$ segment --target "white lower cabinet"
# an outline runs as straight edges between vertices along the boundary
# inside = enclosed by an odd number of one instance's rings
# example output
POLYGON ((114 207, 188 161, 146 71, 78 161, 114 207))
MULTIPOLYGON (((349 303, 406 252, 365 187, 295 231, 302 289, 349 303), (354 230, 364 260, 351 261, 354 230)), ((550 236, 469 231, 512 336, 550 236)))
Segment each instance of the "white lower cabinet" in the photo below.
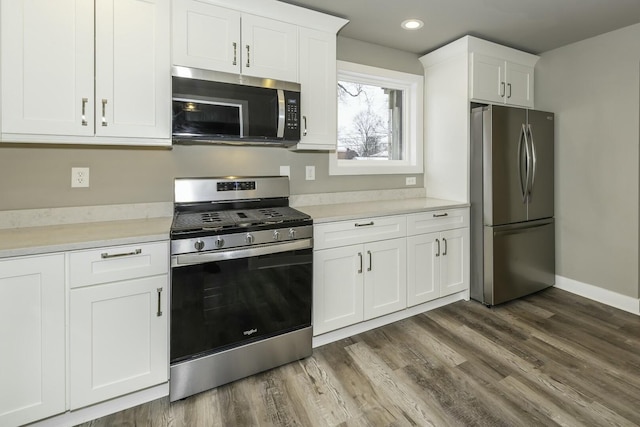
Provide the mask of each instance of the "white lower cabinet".
POLYGON ((167 354, 167 321, 166 300, 168 291, 166 275, 139 279, 71 290, 70 343, 70 405, 72 410, 158 384, 167 380, 168 359, 167 354))
POLYGON ((314 255, 314 335, 320 334, 366 320, 394 312, 406 308, 406 238, 399 238, 369 243, 364 245, 354 245, 317 251, 314 255))
POLYGON ((42 256, 13 258, 0 261, 0 376, 0 426, 17 426, 65 412, 65 326, 64 253, 42 256))
POLYGON ((426 302, 458 292, 467 290, 469 282, 469 242, 468 209, 463 209, 411 215, 408 219, 407 255, 408 274, 407 279, 407 301, 409 307, 426 302), (440 229, 444 231, 425 232, 440 229))
POLYGON ((69 320, 69 354, 70 410, 76 409, 166 382, 168 378, 168 321, 167 300, 169 296, 168 279, 168 245, 164 242, 77 252, 69 254, 70 299, 69 320))
POLYGON ((401 316, 398 312, 420 304, 467 290, 469 285, 469 208, 455 208, 404 215, 398 215, 318 224, 314 226, 314 275, 313 332, 315 336, 393 313, 396 319, 401 316))
POLYGON ((355 221, 343 221, 321 224, 314 227, 314 275, 313 332, 317 335, 397 311, 406 308, 406 219, 403 215, 362 219, 355 221))

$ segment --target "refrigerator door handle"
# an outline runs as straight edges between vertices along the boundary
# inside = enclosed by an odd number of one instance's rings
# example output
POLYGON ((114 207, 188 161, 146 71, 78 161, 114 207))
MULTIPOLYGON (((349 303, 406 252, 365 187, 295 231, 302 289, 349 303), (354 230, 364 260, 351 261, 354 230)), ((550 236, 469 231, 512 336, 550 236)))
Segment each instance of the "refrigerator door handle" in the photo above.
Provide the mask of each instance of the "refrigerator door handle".
POLYGON ((527 132, 524 124, 522 124, 520 132, 519 140, 518 145, 518 160, 517 158, 518 166, 518 172, 520 180, 520 185, 523 203, 527 203, 527 196, 529 185, 529 169, 530 158, 528 142, 527 136, 527 132), (525 161, 525 171, 526 175, 527 176, 523 177, 522 165, 523 146, 526 154, 525 161))
POLYGON ((528 191, 528 197, 529 201, 531 201, 534 183, 535 181, 537 165, 537 159, 535 145, 533 136, 532 131, 531 124, 528 124, 528 133, 530 137, 531 148, 532 160, 532 172, 531 179, 528 191))

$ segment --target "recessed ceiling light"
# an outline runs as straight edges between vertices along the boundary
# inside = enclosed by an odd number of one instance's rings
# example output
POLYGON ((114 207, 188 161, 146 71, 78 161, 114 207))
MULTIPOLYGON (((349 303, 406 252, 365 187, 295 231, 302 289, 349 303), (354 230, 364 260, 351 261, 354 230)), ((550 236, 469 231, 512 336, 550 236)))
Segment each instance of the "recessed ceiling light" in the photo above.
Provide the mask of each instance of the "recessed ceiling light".
POLYGON ((401 27, 407 30, 416 30, 423 27, 424 26, 424 22, 418 19, 407 19, 401 23, 401 27))

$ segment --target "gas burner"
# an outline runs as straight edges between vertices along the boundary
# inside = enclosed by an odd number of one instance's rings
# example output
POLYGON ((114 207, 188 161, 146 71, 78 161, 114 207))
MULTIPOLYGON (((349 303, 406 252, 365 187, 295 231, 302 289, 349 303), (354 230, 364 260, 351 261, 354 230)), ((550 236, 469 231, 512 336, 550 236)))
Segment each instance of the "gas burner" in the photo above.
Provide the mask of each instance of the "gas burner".
POLYGON ((308 238, 312 236, 312 220, 308 215, 288 206, 288 181, 286 177, 236 178, 210 178, 176 179, 175 192, 175 200, 181 202, 175 204, 175 213, 170 235, 172 240, 172 254, 212 250, 221 250, 233 247, 282 243, 286 241, 308 238))

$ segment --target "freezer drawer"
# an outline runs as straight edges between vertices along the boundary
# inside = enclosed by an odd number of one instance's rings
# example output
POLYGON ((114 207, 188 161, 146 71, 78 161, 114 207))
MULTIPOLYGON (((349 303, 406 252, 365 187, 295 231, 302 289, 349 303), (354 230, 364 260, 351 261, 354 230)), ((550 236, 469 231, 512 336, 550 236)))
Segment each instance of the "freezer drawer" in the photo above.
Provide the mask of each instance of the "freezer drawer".
POLYGON ((484 304, 495 305, 530 294, 555 284, 555 233, 553 218, 512 225, 494 227, 484 226, 484 304))

